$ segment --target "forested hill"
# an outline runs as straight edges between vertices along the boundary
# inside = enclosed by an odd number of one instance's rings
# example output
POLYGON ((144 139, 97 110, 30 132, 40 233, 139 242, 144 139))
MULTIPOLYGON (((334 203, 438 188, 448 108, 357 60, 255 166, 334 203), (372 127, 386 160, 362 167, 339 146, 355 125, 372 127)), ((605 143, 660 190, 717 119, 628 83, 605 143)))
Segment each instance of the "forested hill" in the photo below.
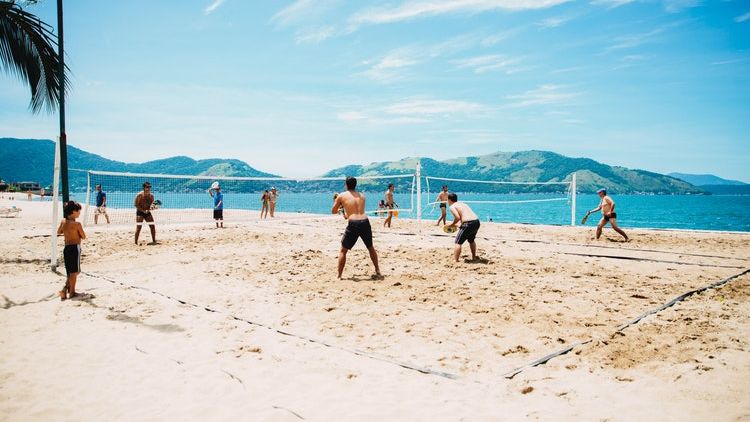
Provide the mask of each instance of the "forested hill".
MULTIPOLYGON (((500 152, 488 155, 468 157, 439 161, 429 158, 421 158, 422 174, 428 176, 463 179, 532 182, 567 181, 574 171, 577 175, 578 192, 591 193, 604 186, 615 193, 684 194, 699 194, 705 191, 684 181, 669 176, 647 171, 607 165, 588 158, 573 158, 546 151, 523 151, 521 152, 500 152)), ((383 175, 407 173, 413 173, 417 162, 417 158, 408 158, 397 161, 372 163, 368 165, 352 165, 333 170, 325 176, 356 175, 383 175)), ((491 188, 477 185, 476 190, 486 190, 491 188)), ((551 187, 535 189, 540 190, 556 189, 551 187)))
MULTIPOLYGON (((278 177, 271 174, 256 170, 243 161, 232 159, 213 159, 195 160, 184 155, 140 163, 127 163, 108 159, 68 145, 68 163, 70 169, 95 170, 138 173, 161 174, 260 177, 278 177)), ((0 138, 0 178, 13 182, 34 181, 46 186, 52 184, 54 161, 54 143, 50 140, 40 140, 5 138, 0 138)), ((71 190, 85 190, 87 181, 85 172, 71 170, 69 174, 71 190)))

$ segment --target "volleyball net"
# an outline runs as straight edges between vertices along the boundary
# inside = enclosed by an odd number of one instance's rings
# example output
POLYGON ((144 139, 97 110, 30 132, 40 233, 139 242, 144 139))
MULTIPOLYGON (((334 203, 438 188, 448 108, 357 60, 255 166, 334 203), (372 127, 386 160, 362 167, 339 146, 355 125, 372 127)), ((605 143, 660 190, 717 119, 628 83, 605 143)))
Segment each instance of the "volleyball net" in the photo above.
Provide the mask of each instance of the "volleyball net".
POLYGON ((447 192, 455 193, 460 201, 469 204, 482 221, 548 224, 553 221, 557 224, 576 224, 576 173, 572 174, 562 181, 532 182, 500 181, 452 178, 429 176, 425 177, 427 201, 422 214, 430 218, 438 218, 440 214, 439 206, 447 204, 447 192))
MULTIPOLYGON (((281 220, 315 218, 336 218, 331 213, 335 194, 346 190, 344 177, 327 177, 298 179, 274 177, 246 177, 146 174, 96 171, 88 171, 87 188, 84 203, 83 223, 87 226, 95 224, 136 224, 136 198, 144 189, 144 184, 148 184, 153 200, 149 208, 156 224, 213 222, 216 216, 214 210, 221 210, 221 217, 227 221, 249 221, 271 218, 281 220)), ((382 216, 398 212, 411 216, 415 210, 416 182, 415 173, 383 176, 357 176, 357 189, 367 195, 366 213, 382 216), (393 184, 393 198, 396 205, 391 209, 382 204, 389 186, 393 184)))

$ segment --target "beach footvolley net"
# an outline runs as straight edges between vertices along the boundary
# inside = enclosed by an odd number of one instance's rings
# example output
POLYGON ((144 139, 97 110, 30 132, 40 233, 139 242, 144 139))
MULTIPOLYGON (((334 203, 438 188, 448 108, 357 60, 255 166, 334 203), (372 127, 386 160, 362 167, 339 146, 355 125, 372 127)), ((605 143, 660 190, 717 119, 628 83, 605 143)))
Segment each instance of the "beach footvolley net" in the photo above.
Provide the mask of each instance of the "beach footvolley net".
MULTIPOLYGON (((572 173, 560 182, 555 180, 544 182, 525 182, 480 180, 427 176, 425 178, 427 201, 422 213, 424 217, 439 217, 441 204, 446 204, 445 200, 438 198, 445 185, 449 192, 456 193, 459 201, 469 204, 482 221, 543 223, 550 221, 550 215, 559 215, 559 224, 576 224, 576 174, 572 173)), ((448 220, 453 218, 448 212, 448 220)))
MULTIPOLYGON (((225 221, 259 221, 261 217, 278 220, 329 218, 342 218, 331 214, 335 194, 345 191, 345 177, 330 177, 295 179, 289 178, 146 174, 94 171, 88 171, 88 180, 83 221, 85 225, 100 224, 136 224, 136 213, 135 200, 146 182, 150 183, 154 201, 150 211, 156 224, 213 222, 218 215, 225 221), (217 186, 222 196, 221 203, 216 203, 217 186), (100 186, 106 197, 105 203, 96 186, 100 186)), ((367 212, 372 215, 386 215, 397 210, 404 218, 414 211, 416 177, 413 173, 383 176, 356 176, 358 181, 357 190, 364 192, 367 199, 367 212), (394 201, 399 206, 391 209, 377 207, 385 194, 389 184, 394 184, 394 201)))

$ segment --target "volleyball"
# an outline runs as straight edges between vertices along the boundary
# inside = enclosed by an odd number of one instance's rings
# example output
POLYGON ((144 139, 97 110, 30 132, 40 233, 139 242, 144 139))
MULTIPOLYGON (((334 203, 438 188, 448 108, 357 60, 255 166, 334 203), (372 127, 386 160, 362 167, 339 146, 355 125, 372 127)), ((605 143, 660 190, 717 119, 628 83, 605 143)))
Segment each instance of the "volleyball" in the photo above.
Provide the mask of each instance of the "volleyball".
POLYGON ((456 226, 452 225, 444 225, 443 227, 443 231, 446 233, 455 233, 458 229, 456 226))

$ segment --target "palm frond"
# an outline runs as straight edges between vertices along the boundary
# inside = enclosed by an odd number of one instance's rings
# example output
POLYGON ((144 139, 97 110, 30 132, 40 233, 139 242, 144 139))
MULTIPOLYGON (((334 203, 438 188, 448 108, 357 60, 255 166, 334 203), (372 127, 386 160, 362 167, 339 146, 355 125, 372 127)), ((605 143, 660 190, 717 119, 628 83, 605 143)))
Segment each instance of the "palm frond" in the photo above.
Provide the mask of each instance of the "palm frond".
MULTIPOLYGON (((56 51, 57 39, 51 27, 32 14, 23 10, 12 1, 0 1, 0 64, 6 72, 17 76, 29 85, 31 93, 30 108, 33 113, 38 113, 45 109, 50 112, 55 111, 59 104, 61 83, 58 72, 60 60, 56 51)), ((67 65, 63 83, 67 93, 69 87, 68 70, 67 65)))

